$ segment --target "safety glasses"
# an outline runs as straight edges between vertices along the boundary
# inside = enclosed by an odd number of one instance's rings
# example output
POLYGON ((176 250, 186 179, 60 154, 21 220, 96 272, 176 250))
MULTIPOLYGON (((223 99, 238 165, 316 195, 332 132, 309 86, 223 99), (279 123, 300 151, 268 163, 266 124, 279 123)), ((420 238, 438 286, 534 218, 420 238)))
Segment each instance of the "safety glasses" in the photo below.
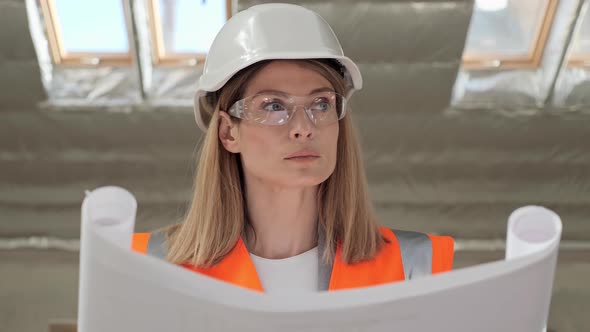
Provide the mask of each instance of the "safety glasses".
POLYGON ((309 119, 314 123, 316 127, 323 127, 334 123, 345 117, 346 111, 346 99, 341 95, 331 91, 327 91, 305 96, 296 96, 280 93, 262 93, 247 97, 236 102, 227 111, 230 115, 244 120, 251 121, 266 125, 277 126, 283 125, 289 122, 294 116, 298 106, 302 106, 309 119))

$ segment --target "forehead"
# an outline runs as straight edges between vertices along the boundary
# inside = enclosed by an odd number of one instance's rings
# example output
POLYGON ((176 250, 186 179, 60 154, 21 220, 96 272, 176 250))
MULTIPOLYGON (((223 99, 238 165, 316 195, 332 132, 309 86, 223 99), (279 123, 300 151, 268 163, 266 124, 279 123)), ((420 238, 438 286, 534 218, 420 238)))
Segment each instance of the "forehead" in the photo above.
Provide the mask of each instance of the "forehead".
POLYGON ((245 90, 245 96, 252 95, 265 90, 274 90, 284 92, 289 94, 302 96, 307 95, 312 91, 322 88, 333 88, 332 84, 323 76, 310 66, 297 61, 281 60, 276 60, 265 66, 252 77, 245 90))

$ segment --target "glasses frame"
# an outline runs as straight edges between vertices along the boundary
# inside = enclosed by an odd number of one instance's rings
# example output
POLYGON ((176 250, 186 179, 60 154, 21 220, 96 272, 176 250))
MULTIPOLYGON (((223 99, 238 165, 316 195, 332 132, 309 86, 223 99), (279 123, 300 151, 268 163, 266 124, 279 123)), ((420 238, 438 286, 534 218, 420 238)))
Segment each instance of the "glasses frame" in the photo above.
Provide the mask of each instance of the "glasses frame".
POLYGON ((315 94, 306 96, 297 96, 286 94, 276 93, 275 96, 281 96, 281 98, 286 98, 293 101, 292 104, 294 104, 293 110, 288 119, 284 123, 278 124, 271 124, 258 121, 248 118, 245 113, 244 106, 248 100, 250 100, 258 96, 273 95, 269 93, 260 93, 243 98, 233 103, 231 107, 228 108, 227 113, 232 116, 247 121, 249 121, 269 126, 280 126, 285 125, 290 122, 298 110, 298 106, 302 106, 309 120, 317 127, 324 127, 336 123, 345 117, 348 112, 347 107, 348 101, 345 96, 335 92, 329 92, 337 98, 341 98, 342 102, 340 107, 342 108, 340 114, 335 122, 325 123, 320 126, 318 124, 311 113, 311 109, 305 103, 295 102, 302 99, 310 100, 319 94, 315 94))

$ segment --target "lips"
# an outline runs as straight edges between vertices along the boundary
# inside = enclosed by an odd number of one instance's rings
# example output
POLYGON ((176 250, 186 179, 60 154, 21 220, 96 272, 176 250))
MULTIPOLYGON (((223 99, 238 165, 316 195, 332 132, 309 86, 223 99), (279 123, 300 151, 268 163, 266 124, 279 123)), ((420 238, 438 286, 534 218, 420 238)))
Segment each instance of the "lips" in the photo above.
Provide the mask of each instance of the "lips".
POLYGON ((313 150, 301 150, 292 154, 285 158, 285 159, 289 159, 303 157, 318 157, 320 156, 319 153, 313 150))

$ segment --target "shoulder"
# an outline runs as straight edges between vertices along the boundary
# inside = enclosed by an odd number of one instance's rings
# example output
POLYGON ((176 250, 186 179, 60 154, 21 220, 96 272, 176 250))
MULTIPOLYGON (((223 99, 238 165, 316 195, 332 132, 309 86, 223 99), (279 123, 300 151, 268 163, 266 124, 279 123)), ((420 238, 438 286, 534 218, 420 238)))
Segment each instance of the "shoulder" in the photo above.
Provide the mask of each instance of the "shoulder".
POLYGON ((433 259, 432 260, 432 272, 435 273, 443 272, 452 270, 453 261, 454 257, 454 239, 449 236, 445 236, 428 234, 432 244, 433 259))
POLYGON ((147 251, 149 240, 151 236, 151 233, 134 233, 132 236, 131 249, 136 252, 145 254, 147 251))
POLYGON ((452 268, 454 256, 454 240, 451 236, 437 235, 408 231, 397 230, 386 227, 380 227, 381 233, 388 243, 387 246, 392 246, 396 247, 401 251, 429 251, 431 255, 432 273, 436 273, 450 271, 452 268))
POLYGON ((176 234, 182 224, 176 223, 148 232, 141 232, 133 233, 132 236, 131 249, 139 253, 154 255, 158 257, 166 254, 169 243, 170 237, 176 234))

